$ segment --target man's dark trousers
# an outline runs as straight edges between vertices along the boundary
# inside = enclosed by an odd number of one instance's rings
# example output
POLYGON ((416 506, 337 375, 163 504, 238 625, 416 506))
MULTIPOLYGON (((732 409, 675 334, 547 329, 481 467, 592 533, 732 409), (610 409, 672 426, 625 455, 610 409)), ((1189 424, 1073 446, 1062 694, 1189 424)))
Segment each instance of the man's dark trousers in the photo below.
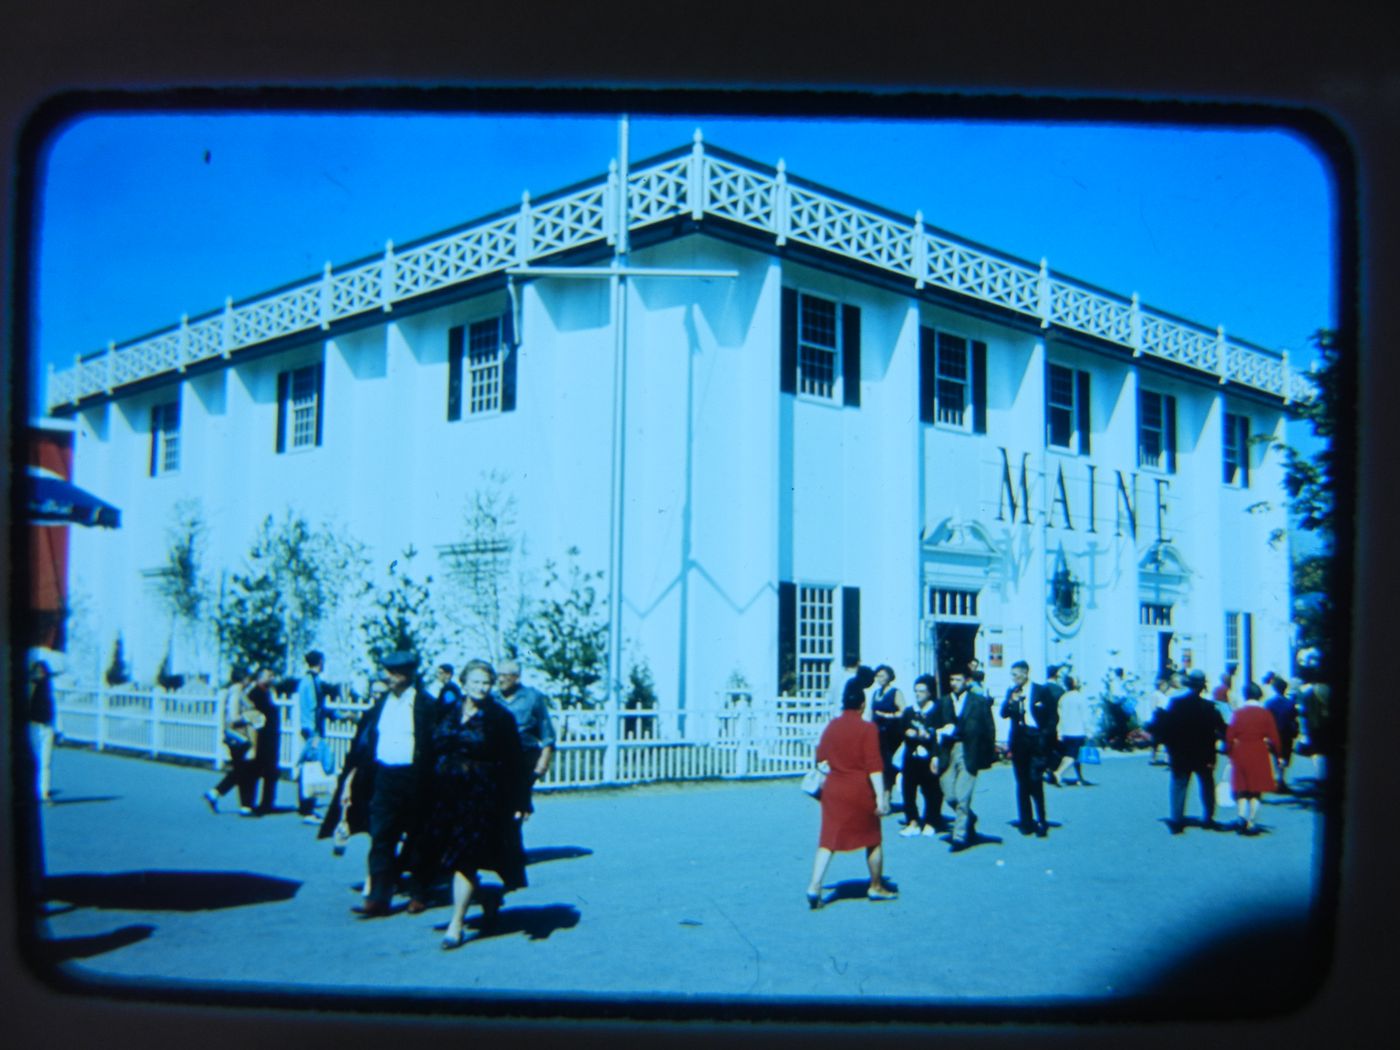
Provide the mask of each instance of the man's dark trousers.
MULTIPOLYGON (((412 765, 390 765, 378 764, 375 773, 374 786, 369 809, 369 831, 371 842, 368 858, 368 868, 371 884, 368 900, 373 904, 389 907, 399 873, 403 865, 395 854, 400 841, 407 834, 406 852, 410 848, 418 830, 421 802, 417 772, 412 765)), ((416 884, 419 872, 412 873, 416 884)))
POLYGON ((1046 824, 1046 810, 1044 796, 1044 776, 1048 766, 1048 749, 1041 730, 1018 724, 1013 726, 1011 745, 1013 772, 1015 776, 1018 823, 1023 831, 1029 830, 1036 824, 1046 824), (1034 824, 1032 818, 1032 809, 1034 809, 1034 824))
POLYGON ((929 756, 906 757, 902 774, 904 813, 906 821, 941 827, 944 821, 941 812, 944 799, 939 779, 932 771, 929 756), (923 796, 924 804, 922 818, 918 815, 917 796, 920 792, 923 796))
POLYGON ((1178 828, 1183 825, 1186 793, 1188 780, 1192 775, 1196 775, 1205 824, 1210 825, 1213 821, 1215 801, 1214 768, 1212 764, 1195 766, 1179 767, 1173 766, 1170 771, 1170 809, 1172 826, 1178 828))

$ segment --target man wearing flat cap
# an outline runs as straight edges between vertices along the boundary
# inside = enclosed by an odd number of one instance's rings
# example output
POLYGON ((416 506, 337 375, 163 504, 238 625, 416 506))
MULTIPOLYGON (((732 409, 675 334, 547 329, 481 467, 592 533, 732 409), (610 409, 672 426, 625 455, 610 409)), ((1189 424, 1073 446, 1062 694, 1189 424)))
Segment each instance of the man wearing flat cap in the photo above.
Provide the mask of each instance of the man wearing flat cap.
MULTIPOLYGON (((343 807, 350 831, 368 830, 371 840, 364 902, 352 910, 363 918, 387 916, 401 867, 397 849, 405 838, 404 857, 413 869, 414 883, 421 882, 419 868, 407 854, 420 829, 432 763, 430 750, 438 703, 416 680, 418 660, 414 654, 398 650, 381 660, 389 687, 360 719, 335 796, 319 835, 328 838, 340 821, 343 807)), ((421 900, 420 892, 411 892, 414 902, 421 900)))
POLYGON ((1168 822, 1172 835, 1180 834, 1184 826, 1184 808, 1188 781, 1192 775, 1196 775, 1206 828, 1214 827, 1215 792, 1213 775, 1218 745, 1225 738, 1226 726, 1215 704, 1204 697, 1208 679, 1201 669, 1192 669, 1186 677, 1186 689, 1172 697, 1160 716, 1161 738, 1167 749, 1170 769, 1170 817, 1168 822))

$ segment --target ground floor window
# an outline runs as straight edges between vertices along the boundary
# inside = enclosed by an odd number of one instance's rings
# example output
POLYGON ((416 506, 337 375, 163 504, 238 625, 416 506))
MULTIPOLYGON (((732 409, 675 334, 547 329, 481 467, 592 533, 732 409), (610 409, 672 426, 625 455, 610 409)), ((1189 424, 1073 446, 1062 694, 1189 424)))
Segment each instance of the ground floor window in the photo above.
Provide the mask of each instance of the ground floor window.
POLYGON ((797 676, 797 691, 800 696, 819 697, 827 694, 831 685, 831 671, 835 653, 836 624, 835 619, 835 587, 801 585, 798 589, 797 641, 798 645, 797 676))

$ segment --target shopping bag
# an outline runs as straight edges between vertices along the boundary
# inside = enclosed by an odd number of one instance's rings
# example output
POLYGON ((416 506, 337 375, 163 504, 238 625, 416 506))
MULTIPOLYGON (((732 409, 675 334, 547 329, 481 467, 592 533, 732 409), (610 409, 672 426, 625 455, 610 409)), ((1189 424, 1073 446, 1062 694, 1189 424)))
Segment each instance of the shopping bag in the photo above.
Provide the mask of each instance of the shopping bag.
POLYGON ((1099 748, 1095 745, 1086 745, 1081 746, 1079 753, 1079 761, 1083 764, 1097 765, 1101 763, 1101 757, 1099 748))
POLYGON ((1215 787, 1216 803, 1217 807, 1227 807, 1235 805, 1235 799, 1228 776, 1217 783, 1215 787))
POLYGON ((820 799, 821 792, 827 775, 817 767, 805 772, 801 782, 801 790, 815 799, 820 799))

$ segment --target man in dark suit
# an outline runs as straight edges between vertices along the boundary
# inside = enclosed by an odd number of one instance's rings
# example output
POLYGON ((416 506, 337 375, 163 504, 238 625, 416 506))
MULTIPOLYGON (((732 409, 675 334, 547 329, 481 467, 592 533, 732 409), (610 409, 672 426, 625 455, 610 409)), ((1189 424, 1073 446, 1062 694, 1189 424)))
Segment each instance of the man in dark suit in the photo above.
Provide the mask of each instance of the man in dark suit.
POLYGON ((1054 697, 1044 685, 1029 683, 1030 669, 1026 662, 1017 660, 1011 667, 1013 685, 1008 691, 999 713, 1011 722, 1009 743, 1016 786, 1018 826, 1023 835, 1035 834, 1043 839, 1048 833, 1044 796, 1044 778, 1056 755, 1058 711, 1054 697))
POLYGON ((1159 735, 1167 749, 1170 769, 1170 812, 1169 827, 1173 835, 1181 834, 1184 826, 1184 808, 1188 779, 1194 774, 1197 780, 1206 827, 1214 827, 1214 810, 1215 804, 1214 773, 1218 744, 1225 738, 1226 726, 1217 706, 1203 696, 1207 683, 1206 675, 1201 669, 1189 671, 1185 690, 1173 696, 1158 717, 1159 735))
POLYGON ((412 869, 410 914, 424 910, 420 890, 426 874, 411 853, 420 834, 432 766, 431 745, 439 702, 416 682, 417 656, 400 651, 383 658, 388 687, 361 719, 345 765, 337 795, 322 826, 321 838, 332 834, 344 807, 351 830, 368 830, 371 840, 364 902, 351 910, 364 919, 390 915, 390 903, 405 859, 412 869))
POLYGON ((976 818, 971 806, 977 775, 995 762, 995 726, 992 716, 990 699, 982 692, 972 692, 967 676, 954 671, 949 677, 950 693, 937 700, 936 713, 931 720, 937 731, 936 769, 944 796, 953 805, 955 814, 950 851, 955 853, 969 848, 974 842, 976 818))

